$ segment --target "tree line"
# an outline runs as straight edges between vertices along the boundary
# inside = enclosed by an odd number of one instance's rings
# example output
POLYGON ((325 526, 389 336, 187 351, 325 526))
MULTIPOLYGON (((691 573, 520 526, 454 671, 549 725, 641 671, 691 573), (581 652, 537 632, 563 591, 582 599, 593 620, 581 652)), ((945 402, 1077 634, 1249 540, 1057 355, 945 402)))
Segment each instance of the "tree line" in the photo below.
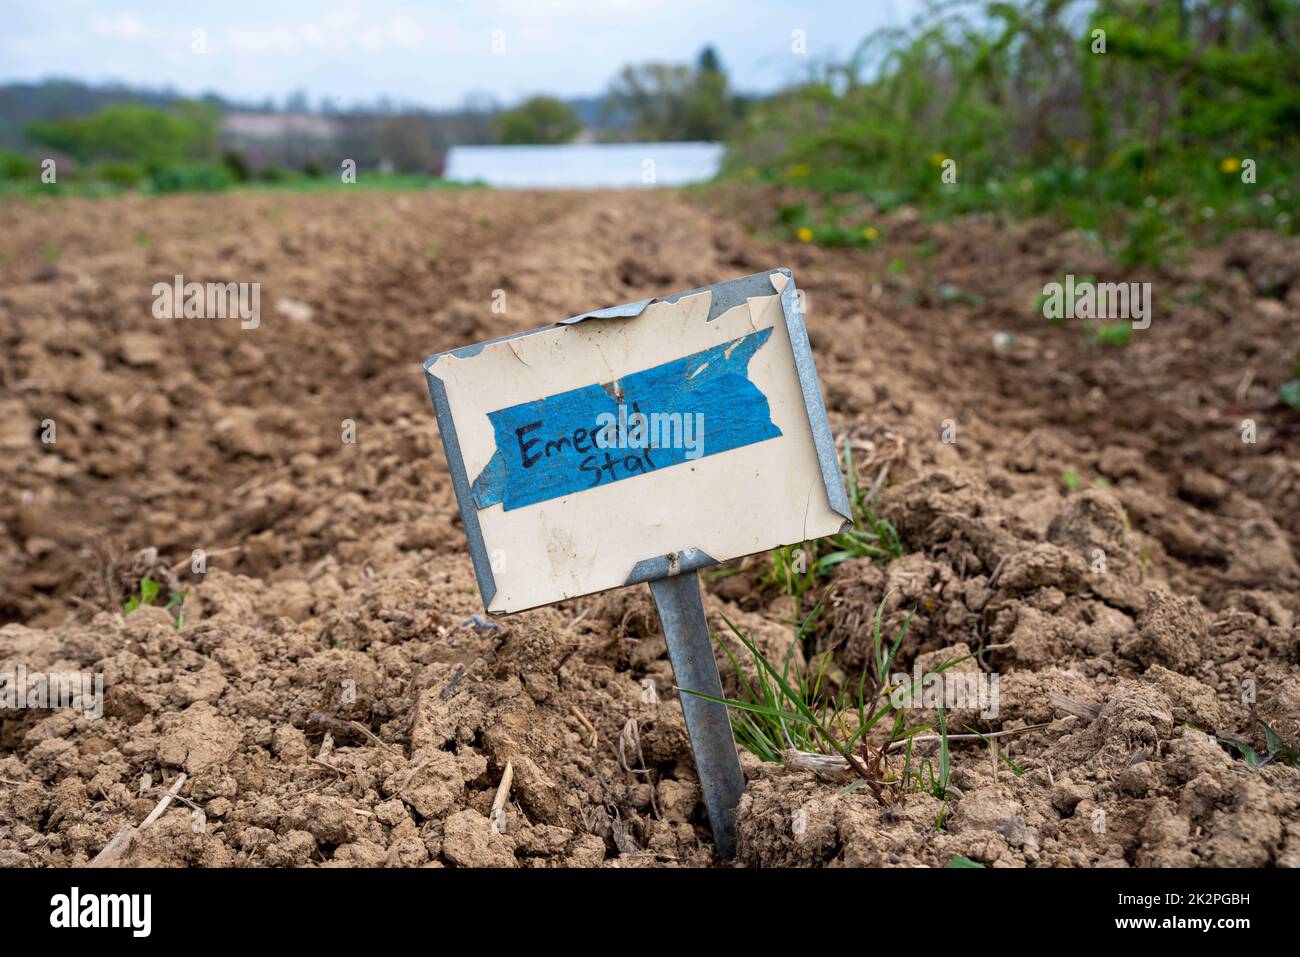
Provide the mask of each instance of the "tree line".
MULTIPOLYGON (((742 114, 747 100, 733 93, 716 51, 706 46, 690 64, 649 63, 624 67, 597 103, 578 101, 576 105, 552 96, 536 96, 504 111, 480 100, 459 111, 318 112, 330 133, 324 138, 304 135, 285 119, 282 133, 268 142, 260 138, 242 139, 238 130, 223 129, 222 118, 231 106, 215 96, 191 101, 153 92, 136 98, 122 87, 99 90, 71 82, 11 86, 0 90, 0 145, 22 145, 27 150, 0 150, 0 178, 29 178, 35 171, 35 153, 45 150, 73 160, 85 176, 120 186, 174 182, 177 188, 221 188, 231 182, 258 178, 274 180, 298 174, 321 175, 346 155, 365 167, 382 165, 394 171, 436 174, 447 148, 458 143, 553 144, 570 142, 587 128, 595 140, 712 141, 722 140, 742 114)), ((307 113, 307 99, 301 93, 287 101, 284 113, 250 108, 239 112, 263 112, 284 117, 307 113)))

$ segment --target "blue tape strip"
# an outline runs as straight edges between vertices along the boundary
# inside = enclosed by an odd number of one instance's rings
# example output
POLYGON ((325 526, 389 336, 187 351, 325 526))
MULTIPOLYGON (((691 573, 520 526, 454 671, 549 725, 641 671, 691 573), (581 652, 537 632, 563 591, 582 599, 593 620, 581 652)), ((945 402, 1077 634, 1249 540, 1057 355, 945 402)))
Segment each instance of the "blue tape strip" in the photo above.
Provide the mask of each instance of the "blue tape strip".
POLYGON ((749 380, 748 362, 772 334, 769 328, 602 385, 591 385, 489 413, 496 441, 496 453, 472 484, 473 499, 479 509, 499 503, 507 510, 531 505, 781 436, 771 419, 768 398, 749 380))

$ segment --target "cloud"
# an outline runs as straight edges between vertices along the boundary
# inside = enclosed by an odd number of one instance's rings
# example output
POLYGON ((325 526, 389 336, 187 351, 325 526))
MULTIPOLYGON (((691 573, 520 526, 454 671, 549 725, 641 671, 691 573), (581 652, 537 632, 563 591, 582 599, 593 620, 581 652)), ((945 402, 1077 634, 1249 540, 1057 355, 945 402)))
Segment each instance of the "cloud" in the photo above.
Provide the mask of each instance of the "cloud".
POLYGON ((100 17, 95 19, 92 24, 92 28, 95 34, 104 37, 119 39, 137 40, 158 37, 158 32, 150 28, 140 19, 128 14, 111 17, 100 17))
POLYGON ((427 48, 432 34, 421 21, 404 13, 395 13, 382 17, 363 16, 356 10, 327 13, 316 18, 292 25, 278 24, 251 29, 233 28, 226 31, 224 37, 231 49, 239 53, 290 56, 321 53, 335 55, 351 53, 379 54, 391 51, 415 51, 427 48))

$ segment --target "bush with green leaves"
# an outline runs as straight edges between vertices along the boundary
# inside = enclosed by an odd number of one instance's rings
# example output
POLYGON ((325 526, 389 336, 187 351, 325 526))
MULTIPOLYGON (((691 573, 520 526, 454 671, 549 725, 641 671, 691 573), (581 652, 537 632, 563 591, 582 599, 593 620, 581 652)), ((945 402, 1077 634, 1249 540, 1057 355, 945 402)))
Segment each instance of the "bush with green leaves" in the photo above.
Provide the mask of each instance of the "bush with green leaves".
POLYGON ((160 193, 185 192, 217 192, 225 190, 234 185, 235 179, 224 165, 212 164, 183 164, 165 167, 154 173, 150 181, 151 190, 160 193))
POLYGON ((931 3, 914 27, 879 31, 863 41, 847 62, 824 66, 812 81, 751 108, 729 145, 726 168, 732 175, 809 189, 823 197, 823 228, 909 203, 941 216, 981 210, 1005 211, 1018 216, 1053 214, 1100 237, 1125 266, 1158 264, 1191 237, 1216 238, 1232 228, 1251 225, 1293 234, 1300 211, 1300 190, 1295 180, 1300 152, 1300 0, 1270 0, 1247 4, 1224 0, 1161 4, 1137 0, 1102 0, 1085 6, 1061 0, 947 0, 931 3), (955 183, 940 175, 950 167, 955 183))
POLYGON ((215 151, 220 112, 211 104, 181 100, 170 110, 135 104, 112 105, 90 115, 38 121, 26 125, 25 134, 30 142, 65 153, 79 162, 125 161, 139 164, 152 173, 177 165, 211 158, 215 151))
POLYGON ((24 154, 10 150, 0 150, 0 181, 10 180, 35 179, 39 173, 39 166, 36 160, 24 154))
POLYGON ((125 189, 135 188, 145 183, 149 178, 148 172, 141 164, 127 161, 109 161, 98 164, 86 171, 85 178, 125 189))
POLYGON ((257 172, 257 179, 262 182, 269 183, 285 183, 293 180, 294 176, 292 172, 276 164, 272 163, 264 166, 257 172))

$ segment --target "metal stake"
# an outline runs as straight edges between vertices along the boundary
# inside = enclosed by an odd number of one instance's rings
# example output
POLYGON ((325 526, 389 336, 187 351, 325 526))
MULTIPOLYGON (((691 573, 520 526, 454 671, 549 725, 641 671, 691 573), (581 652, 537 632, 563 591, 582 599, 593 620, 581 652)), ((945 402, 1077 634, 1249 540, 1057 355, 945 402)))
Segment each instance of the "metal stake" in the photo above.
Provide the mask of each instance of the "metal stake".
MULTIPOLYGON (((736 850, 736 810, 745 786, 726 705, 683 692, 679 697, 716 846, 722 858, 734 857, 736 850)), ((653 597, 666 639, 676 683, 679 688, 721 697, 723 693, 702 602, 697 571, 691 571, 649 582, 653 597)))

